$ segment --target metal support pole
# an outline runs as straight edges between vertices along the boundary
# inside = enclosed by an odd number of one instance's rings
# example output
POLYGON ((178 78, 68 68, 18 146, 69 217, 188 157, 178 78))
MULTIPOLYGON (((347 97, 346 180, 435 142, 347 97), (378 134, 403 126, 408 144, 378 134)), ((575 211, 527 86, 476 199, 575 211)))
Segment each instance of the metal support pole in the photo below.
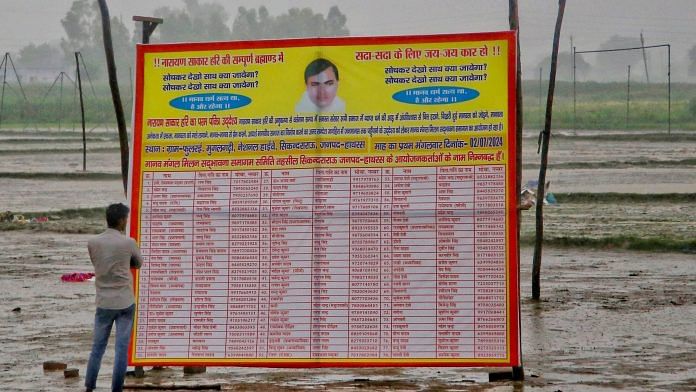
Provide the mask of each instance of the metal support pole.
MULTIPOLYGON (((516 164, 515 183, 515 196, 519 195, 521 190, 522 170, 523 113, 522 76, 522 72, 519 37, 519 9, 517 0, 509 0, 509 24, 510 30, 515 31, 517 36, 515 48, 516 66, 516 87, 515 100, 516 104, 515 113, 516 121, 515 128, 515 160, 516 164)), ((520 381, 524 380, 524 372, 522 354, 522 342, 520 342, 520 347, 519 362, 518 366, 513 366, 513 379, 520 381)), ((512 250, 516 253, 516 257, 519 261, 520 255, 519 243, 520 235, 520 226, 517 225, 516 235, 517 243, 516 249, 512 250)), ((520 263, 517 264, 518 283, 517 296, 520 297, 519 281, 520 263)), ((521 222, 521 210, 518 208, 516 212, 517 222, 521 222)), ((521 317, 518 317, 518 327, 521 328, 521 317)), ((519 315, 519 302, 516 310, 519 315)))
POLYGON ((81 82, 81 78, 79 58, 79 52, 75 52, 77 83, 78 88, 79 92, 80 104, 81 116, 82 130, 83 152, 83 171, 86 171, 86 136, 85 115, 82 89, 81 82))
POLYGON ((574 47, 572 48, 573 66, 572 72, 573 86, 573 126, 574 132, 577 132, 577 117, 576 100, 577 102, 576 95, 576 48, 574 47))
POLYGON ((668 70, 667 74, 668 80, 667 82, 668 86, 668 135, 671 134, 671 44, 660 44, 658 45, 653 45, 634 47, 611 49, 600 50, 574 51, 574 55, 580 53, 596 53, 613 52, 633 50, 642 50, 650 48, 667 47, 668 66, 668 70))
POLYGON ((150 40, 150 37, 158 25, 164 23, 162 18, 149 17, 141 16, 133 16, 132 20, 138 22, 142 22, 142 44, 149 44, 150 40))
POLYGON ((4 56, 3 60, 1 64, 4 65, 3 71, 2 90, 1 94, 0 95, 0 127, 2 123, 2 115, 4 103, 4 95, 6 83, 7 66, 8 66, 7 62, 9 54, 7 51, 4 56))
POLYGON ((58 128, 59 132, 61 130, 62 122, 63 111, 62 109, 63 107, 62 102, 63 94, 64 76, 64 72, 60 73, 59 95, 59 105, 58 124, 58 128))
MULTIPOLYGON (((573 47, 574 49, 573 41, 573 37, 571 34, 570 39, 570 50, 571 56, 573 53, 573 47)), ((572 60, 570 64, 571 69, 570 70, 572 76, 574 66, 574 62, 572 60)))
POLYGON ((671 134, 671 47, 668 43, 667 47, 668 53, 668 108, 668 135, 671 134))
POLYGON ((631 71, 631 67, 632 66, 628 65, 627 74, 627 93, 626 114, 626 129, 630 128, 629 127, 630 105, 630 91, 631 71))
POLYGON ((644 60, 644 65, 646 77, 646 83, 650 85, 649 73, 648 69, 647 60, 645 49, 645 45, 644 40, 643 31, 641 31, 640 36, 643 60, 644 60))
MULTIPOLYGON (((142 22, 142 44, 149 44, 151 34, 152 34, 158 25, 163 23, 163 19, 159 18, 148 17, 140 16, 133 16, 133 21, 142 22)), ((140 378, 144 377, 144 370, 143 366, 136 366, 134 372, 136 377, 140 378)), ((131 75, 131 94, 133 98, 133 93, 132 72, 131 75)), ((154 366, 153 369, 161 369, 161 366, 154 366)), ((134 99, 131 100, 134 104, 134 99)))

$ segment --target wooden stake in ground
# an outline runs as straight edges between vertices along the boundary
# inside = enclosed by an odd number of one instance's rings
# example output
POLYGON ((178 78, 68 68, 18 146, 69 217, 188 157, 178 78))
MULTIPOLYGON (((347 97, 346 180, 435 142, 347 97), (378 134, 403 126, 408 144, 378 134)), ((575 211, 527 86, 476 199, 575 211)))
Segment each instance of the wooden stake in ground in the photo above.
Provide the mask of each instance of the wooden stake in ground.
POLYGON ((536 232, 532 276, 532 297, 535 301, 540 299, 540 275, 543 235, 543 202, 545 198, 545 186, 551 123, 552 121, 552 109, 557 66, 558 51, 561 28, 566 0, 559 0, 559 9, 554 33, 548 92, 544 127, 541 140, 542 145, 541 152, 541 162, 538 181, 538 186, 536 198, 536 232))
POLYGON ((99 9, 101 14, 104 46, 106 58, 109 81, 115 112, 117 122, 119 137, 121 156, 121 168, 124 191, 127 195, 127 188, 129 160, 129 151, 127 131, 123 108, 121 100, 117 77, 113 48, 111 32, 109 11, 105 0, 98 0, 99 9))

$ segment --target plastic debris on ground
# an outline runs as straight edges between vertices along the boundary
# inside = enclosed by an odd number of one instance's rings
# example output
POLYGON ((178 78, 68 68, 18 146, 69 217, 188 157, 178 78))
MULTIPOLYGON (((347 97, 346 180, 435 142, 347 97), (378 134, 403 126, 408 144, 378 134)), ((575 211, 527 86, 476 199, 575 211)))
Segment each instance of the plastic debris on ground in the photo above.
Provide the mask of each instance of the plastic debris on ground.
POLYGON ((33 223, 46 223, 52 219, 47 216, 40 216, 29 218, 25 218, 25 216, 20 214, 15 214, 10 211, 7 211, 0 213, 0 222, 4 222, 24 224, 33 223))
MULTIPOLYGON (((520 209, 526 210, 531 208, 532 206, 536 205, 537 197, 538 181, 534 180, 529 181, 522 187, 520 195, 520 209)), ((548 192, 550 185, 550 181, 546 182, 545 189, 544 205, 555 205, 558 203, 553 193, 548 192)))

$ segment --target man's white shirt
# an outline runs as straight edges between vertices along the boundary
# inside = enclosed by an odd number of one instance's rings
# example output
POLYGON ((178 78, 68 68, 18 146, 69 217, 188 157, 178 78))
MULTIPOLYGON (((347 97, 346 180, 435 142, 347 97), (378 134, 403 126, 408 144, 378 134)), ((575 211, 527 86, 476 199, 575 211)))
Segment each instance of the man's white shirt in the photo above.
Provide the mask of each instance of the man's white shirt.
POLYGON ((330 105, 326 107, 321 108, 314 104, 310 99, 307 92, 305 91, 301 99, 297 104, 295 108, 296 112, 304 113, 309 112, 313 113, 322 112, 345 112, 345 102, 337 96, 334 99, 330 105))

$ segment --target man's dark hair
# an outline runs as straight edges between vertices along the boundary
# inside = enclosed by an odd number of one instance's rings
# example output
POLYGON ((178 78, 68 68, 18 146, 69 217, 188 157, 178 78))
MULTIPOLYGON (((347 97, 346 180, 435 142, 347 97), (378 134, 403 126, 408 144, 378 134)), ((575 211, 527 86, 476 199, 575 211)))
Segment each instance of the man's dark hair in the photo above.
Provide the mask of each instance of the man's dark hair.
POLYGON ((121 203, 115 203, 117 204, 112 204, 107 207, 106 212, 106 216, 107 224, 109 228, 115 228, 120 220, 128 216, 130 209, 125 205, 121 203))
POLYGON ((308 78, 312 76, 316 75, 324 71, 330 67, 332 68, 338 82, 339 78, 339 73, 337 67, 330 61, 323 58, 318 58, 309 63, 305 69, 304 78, 305 83, 307 83, 308 78))

